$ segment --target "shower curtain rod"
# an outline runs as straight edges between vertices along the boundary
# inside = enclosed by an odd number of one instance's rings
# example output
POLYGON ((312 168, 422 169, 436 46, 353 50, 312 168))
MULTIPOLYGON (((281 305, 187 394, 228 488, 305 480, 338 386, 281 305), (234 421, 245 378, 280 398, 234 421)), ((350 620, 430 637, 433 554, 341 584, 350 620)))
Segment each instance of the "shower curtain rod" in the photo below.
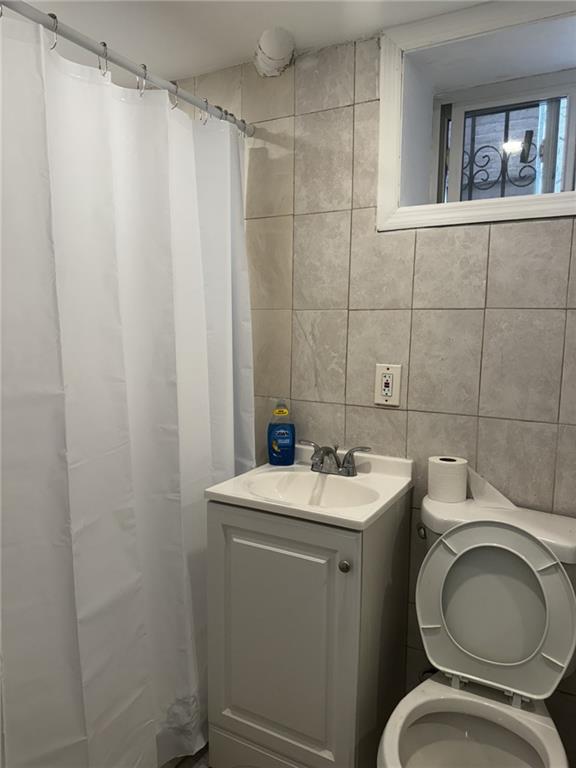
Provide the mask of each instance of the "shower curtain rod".
POLYGON ((36 23, 53 32, 57 37, 61 37, 93 53, 101 59, 114 64, 132 73, 143 82, 151 84, 176 96, 177 100, 182 100, 219 119, 227 121, 233 124, 243 133, 248 136, 254 136, 255 127, 224 109, 211 104, 206 100, 198 97, 188 91, 181 89, 175 84, 149 72, 144 65, 139 65, 111 49, 104 43, 98 43, 63 23, 54 15, 45 14, 22 0, 3 0, 0 5, 36 23))

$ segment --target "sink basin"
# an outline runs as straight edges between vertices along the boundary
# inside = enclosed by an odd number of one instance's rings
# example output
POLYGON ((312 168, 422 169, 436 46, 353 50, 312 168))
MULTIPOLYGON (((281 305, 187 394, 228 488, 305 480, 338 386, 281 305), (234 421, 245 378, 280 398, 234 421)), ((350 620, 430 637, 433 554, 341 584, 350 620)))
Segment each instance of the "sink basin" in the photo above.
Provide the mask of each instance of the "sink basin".
POLYGON ((363 484, 356 478, 348 478, 312 472, 308 468, 301 471, 272 471, 247 478, 246 487, 253 495, 290 504, 327 508, 354 507, 363 506, 375 502, 379 495, 376 490, 363 484))
POLYGON ((211 487, 206 490, 206 499, 230 505, 269 512, 284 516, 319 522, 355 530, 363 530, 400 499, 408 505, 413 462, 408 459, 371 454, 358 453, 356 457, 357 476, 350 477, 322 474, 311 471, 312 447, 297 446, 295 464, 287 467, 261 466, 211 487))

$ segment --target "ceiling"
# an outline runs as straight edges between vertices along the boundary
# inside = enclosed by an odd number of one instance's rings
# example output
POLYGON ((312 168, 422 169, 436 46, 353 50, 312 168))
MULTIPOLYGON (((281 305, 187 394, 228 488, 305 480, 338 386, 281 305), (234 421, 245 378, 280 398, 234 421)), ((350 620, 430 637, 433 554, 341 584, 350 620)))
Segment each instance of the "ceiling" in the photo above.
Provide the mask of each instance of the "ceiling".
MULTIPOLYGON (((40 0, 32 3, 44 11, 55 13, 62 22, 99 41, 105 40, 110 47, 138 63, 146 63, 150 71, 167 79, 183 79, 189 76, 213 71, 249 60, 262 30, 280 25, 293 33, 298 51, 375 35, 384 28, 433 16, 477 4, 478 0, 457 1, 423 0, 368 1, 360 0, 335 1, 329 0, 224 1, 120 0, 60 0, 55 2, 40 0)), ((93 56, 62 40, 58 43, 61 54, 83 63, 96 64, 93 56)), ((133 85, 134 77, 114 71, 114 79, 122 85, 133 85)))
POLYGON ((576 68, 576 16, 543 20, 519 26, 501 29, 489 34, 410 52, 408 55, 438 93, 511 79, 576 68))

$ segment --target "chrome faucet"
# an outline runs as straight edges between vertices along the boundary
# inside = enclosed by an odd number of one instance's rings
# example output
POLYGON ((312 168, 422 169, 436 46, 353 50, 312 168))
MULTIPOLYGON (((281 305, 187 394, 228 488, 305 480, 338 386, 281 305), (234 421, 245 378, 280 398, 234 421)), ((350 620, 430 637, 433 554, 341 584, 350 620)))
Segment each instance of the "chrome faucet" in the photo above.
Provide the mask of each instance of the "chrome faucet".
POLYGON ((311 459, 311 471, 318 472, 324 474, 331 474, 346 477, 355 477, 357 473, 355 461, 355 452, 370 452, 371 448, 366 446, 353 448, 347 451, 342 460, 338 455, 338 445, 334 446, 321 446, 313 441, 305 440, 300 440, 299 444, 313 447, 314 449, 311 459))

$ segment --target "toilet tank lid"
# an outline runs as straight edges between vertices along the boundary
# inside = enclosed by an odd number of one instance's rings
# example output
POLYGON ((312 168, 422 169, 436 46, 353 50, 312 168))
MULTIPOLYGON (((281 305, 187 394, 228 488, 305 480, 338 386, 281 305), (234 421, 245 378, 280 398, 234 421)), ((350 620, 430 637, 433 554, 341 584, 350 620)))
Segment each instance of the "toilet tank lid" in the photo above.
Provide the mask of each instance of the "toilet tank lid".
POLYGON ((435 501, 425 496, 422 503, 422 523, 436 534, 441 535, 454 526, 466 522, 481 520, 498 521, 514 525, 531 534, 549 546, 560 561, 566 564, 576 564, 576 518, 543 512, 522 507, 498 508, 485 506, 473 499, 451 503, 435 501))

